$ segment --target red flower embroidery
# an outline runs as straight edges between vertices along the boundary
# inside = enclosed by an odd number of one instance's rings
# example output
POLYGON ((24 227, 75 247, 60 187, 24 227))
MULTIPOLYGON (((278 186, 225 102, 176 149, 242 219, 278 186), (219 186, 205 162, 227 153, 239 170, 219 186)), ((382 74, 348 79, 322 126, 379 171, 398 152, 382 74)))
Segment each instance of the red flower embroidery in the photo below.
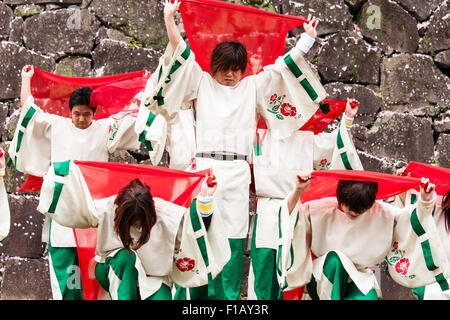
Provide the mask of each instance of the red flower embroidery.
POLYGON ((398 242, 394 242, 393 247, 396 251, 398 248, 398 242))
POLYGON ((326 158, 325 158, 321 160, 320 163, 322 166, 325 166, 327 163, 328 162, 326 158))
POLYGON ((287 116, 292 116, 292 117, 296 115, 296 108, 294 107, 289 103, 283 103, 281 106, 280 111, 282 115, 287 116))
POLYGON ((176 265, 178 269, 182 272, 186 272, 191 270, 194 268, 195 264, 195 260, 187 257, 183 258, 181 258, 176 261, 176 265))
POLYGON ((396 263, 395 268, 396 272, 403 275, 406 275, 408 271, 410 264, 409 259, 405 258, 402 258, 396 263))
POLYGON ((274 94, 270 97, 270 101, 273 102, 278 98, 276 97, 278 97, 276 93, 274 94))

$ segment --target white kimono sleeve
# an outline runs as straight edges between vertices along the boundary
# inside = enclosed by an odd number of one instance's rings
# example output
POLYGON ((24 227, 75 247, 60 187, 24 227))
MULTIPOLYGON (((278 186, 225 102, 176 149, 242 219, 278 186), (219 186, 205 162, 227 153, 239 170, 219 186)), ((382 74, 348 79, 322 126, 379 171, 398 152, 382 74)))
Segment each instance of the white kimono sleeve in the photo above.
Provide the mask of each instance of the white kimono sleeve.
MULTIPOLYGON (((231 257, 231 253, 227 237, 223 232, 223 224, 220 219, 220 214, 216 205, 207 232, 200 214, 197 209, 196 200, 195 198, 184 217, 181 234, 181 240, 180 245, 174 256, 174 261, 172 271, 169 276, 173 282, 184 288, 201 286, 208 284, 219 274, 231 257)), ((208 292, 213 294, 214 286, 208 286, 208 292)))
POLYGON ((279 239, 276 257, 277 277, 280 288, 284 290, 290 290, 304 286, 310 281, 313 269, 311 253, 311 228, 308 216, 305 211, 305 206, 298 201, 293 211, 289 214, 288 209, 287 198, 284 199, 279 211, 279 239))
POLYGON ((39 203, 37 209, 41 213, 54 220, 60 225, 71 228, 86 228, 97 227, 98 223, 98 219, 96 213, 96 208, 86 183, 78 166, 71 161, 54 162, 45 176, 41 190, 39 203))
POLYGON ((0 241, 2 241, 8 236, 10 228, 10 212, 7 195, 3 179, 3 176, 0 176, 0 241))
POLYGON ((203 72, 201 68, 195 60, 195 56, 186 43, 182 40, 174 51, 169 43, 164 54, 161 58, 158 66, 155 72, 156 80, 151 78, 152 82, 149 81, 144 93, 143 105, 148 108, 156 115, 161 113, 168 121, 172 120, 178 111, 184 106, 191 105, 188 103, 196 98, 199 85, 203 72))
POLYGON ((148 150, 151 162, 154 165, 158 165, 163 155, 165 149, 167 136, 167 121, 163 116, 159 114, 155 116, 155 114, 141 104, 135 126, 135 131, 138 136, 138 140, 144 144, 148 150))
POLYGON ((295 47, 284 56, 278 58, 274 64, 265 67, 264 70, 255 76, 257 95, 257 112, 264 117, 268 128, 272 133, 273 137, 280 139, 286 138, 306 123, 321 105, 321 101, 326 98, 326 93, 318 78, 301 54, 299 49, 295 47))
POLYGON ((17 171, 28 174, 40 177, 44 176, 50 166, 51 162, 51 115, 44 113, 35 102, 31 95, 26 101, 22 109, 12 142, 9 147, 8 151, 11 163, 17 171))
POLYGON ((332 133, 324 133, 324 132, 314 135, 314 152, 313 166, 315 170, 363 170, 363 167, 353 143, 351 136, 346 128, 343 118, 340 122, 338 127, 332 133))
POLYGON ((443 246, 440 239, 432 213, 435 200, 428 203, 419 200, 413 205, 406 205, 404 214, 398 217, 394 231, 392 248, 385 258, 387 263, 389 272, 394 281, 403 286, 413 288, 424 286, 437 282, 443 291, 449 290, 450 265, 443 246))
POLYGON ((136 117, 132 115, 127 115, 120 118, 110 117, 110 126, 107 144, 108 152, 111 153, 121 150, 135 150, 139 149, 140 145, 138 135, 135 130, 136 117))

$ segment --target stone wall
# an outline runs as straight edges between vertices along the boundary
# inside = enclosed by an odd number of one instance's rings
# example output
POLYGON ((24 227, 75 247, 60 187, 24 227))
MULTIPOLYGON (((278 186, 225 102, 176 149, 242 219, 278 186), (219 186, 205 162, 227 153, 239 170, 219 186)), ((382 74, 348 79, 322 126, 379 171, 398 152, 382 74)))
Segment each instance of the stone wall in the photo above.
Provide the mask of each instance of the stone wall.
MULTIPOLYGON (((250 0, 237 2, 285 14, 308 16, 310 12, 321 20, 318 28, 319 38, 307 57, 320 76, 331 99, 343 99, 353 97, 361 101, 360 111, 352 131, 364 168, 388 173, 412 160, 450 167, 450 82, 449 78, 450 58, 450 17, 448 1, 436 0, 250 0)), ((5 150, 12 139, 19 113, 20 71, 23 65, 32 64, 43 70, 69 76, 101 76, 146 69, 153 73, 167 42, 162 15, 162 4, 156 0, 2 0, 0 5, 0 144, 5 150)), ((46 248, 41 239, 43 217, 35 210, 38 200, 38 193, 17 194, 16 190, 24 181, 23 175, 8 169, 5 180, 12 217, 10 236, 0 244, 0 299, 51 299, 46 248)), ((385 299, 414 299, 408 290, 402 289, 391 282, 381 266, 381 285, 385 299)), ((111 160, 136 163, 149 161, 144 148, 137 152, 112 154, 111 160)), ((287 49, 293 46, 302 31, 301 27, 288 33, 287 49)))

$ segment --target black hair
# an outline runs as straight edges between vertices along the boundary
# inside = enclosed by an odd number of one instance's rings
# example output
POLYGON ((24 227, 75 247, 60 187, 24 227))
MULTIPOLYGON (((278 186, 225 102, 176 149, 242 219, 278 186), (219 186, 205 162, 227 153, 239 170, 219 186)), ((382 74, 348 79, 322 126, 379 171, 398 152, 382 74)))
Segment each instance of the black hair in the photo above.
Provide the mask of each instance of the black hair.
POLYGON ((360 214, 366 211, 372 207, 375 201, 378 190, 378 182, 343 180, 339 180, 337 187, 336 196, 339 203, 345 205, 352 211, 356 213, 360 214))
POLYGON ((217 71, 235 70, 240 70, 244 73, 246 69, 247 65, 247 51, 244 45, 238 41, 225 41, 218 44, 214 49, 211 55, 210 71, 213 76, 215 75, 217 71))
POLYGON ((444 215, 446 231, 449 232, 450 228, 450 191, 449 189, 443 197, 442 202, 442 212, 444 215))
MULTIPOLYGON (((69 100, 69 108, 71 112, 73 108, 73 107, 77 105, 84 105, 89 107, 91 106, 91 102, 92 88, 90 87, 80 87, 72 92, 72 93, 69 100)), ((96 107, 91 107, 91 110, 92 108, 94 115, 95 113, 96 107)))

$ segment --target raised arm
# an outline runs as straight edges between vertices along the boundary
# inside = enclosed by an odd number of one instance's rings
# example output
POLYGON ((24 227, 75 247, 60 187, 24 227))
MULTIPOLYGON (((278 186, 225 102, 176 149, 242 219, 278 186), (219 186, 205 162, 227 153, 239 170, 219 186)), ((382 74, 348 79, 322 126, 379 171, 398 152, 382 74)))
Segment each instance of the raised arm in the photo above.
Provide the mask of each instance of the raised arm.
POLYGON ((181 35, 175 22, 174 16, 178 10, 181 3, 180 1, 176 0, 171 4, 171 0, 165 0, 164 7, 164 18, 166 29, 170 44, 173 50, 175 50, 182 39, 181 35))
POLYGON ((21 86, 20 101, 21 107, 23 107, 26 101, 31 95, 31 79, 34 74, 34 70, 33 66, 29 65, 25 65, 22 70, 21 73, 22 81, 21 86))
POLYGON ((309 170, 304 170, 306 171, 301 171, 296 177, 297 181, 293 191, 289 194, 288 199, 288 208, 290 214, 293 210, 294 210, 295 206, 301 195, 304 192, 311 182, 311 171, 309 170))
POLYGON ((315 39, 317 36, 317 28, 319 21, 314 17, 313 16, 311 20, 311 14, 309 14, 307 20, 310 22, 302 24, 305 31, 301 36, 298 42, 297 41, 297 46, 300 50, 302 56, 304 56, 314 44, 315 43, 315 39))

